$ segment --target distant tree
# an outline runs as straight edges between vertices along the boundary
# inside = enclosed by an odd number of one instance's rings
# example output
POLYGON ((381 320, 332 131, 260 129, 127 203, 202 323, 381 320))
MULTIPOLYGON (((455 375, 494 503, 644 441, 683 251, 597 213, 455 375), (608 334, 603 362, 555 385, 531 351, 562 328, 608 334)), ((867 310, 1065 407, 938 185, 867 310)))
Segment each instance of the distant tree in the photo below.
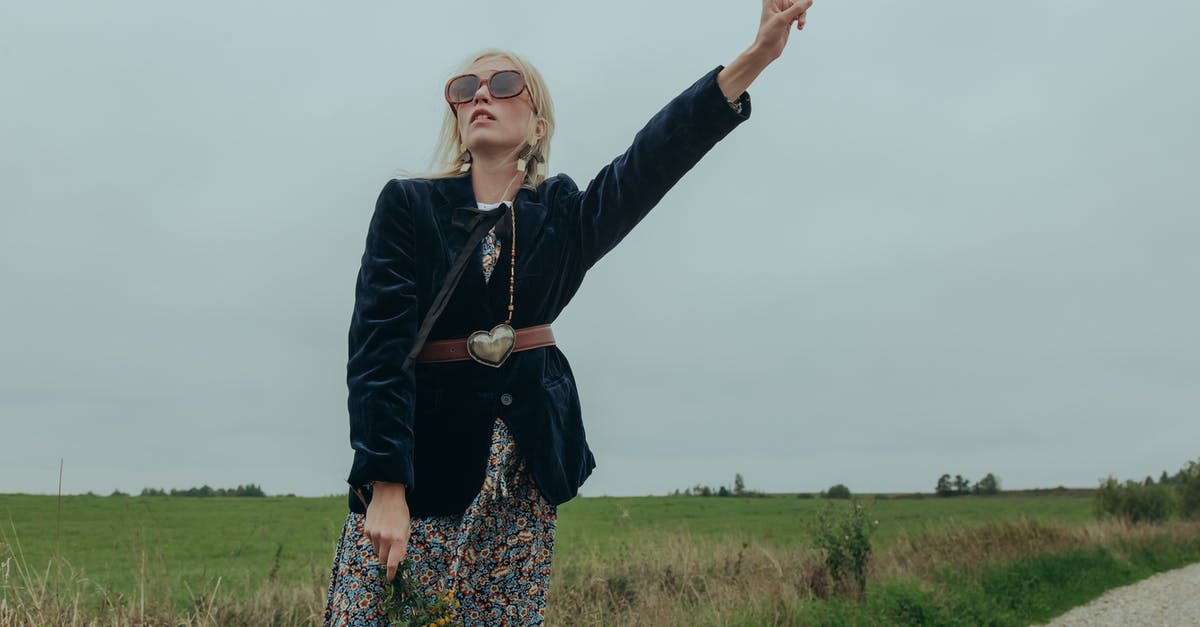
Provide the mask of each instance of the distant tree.
POLYGON ((1167 485, 1172 483, 1171 479, 1167 472, 1164 470, 1160 476, 1159 483, 1163 485, 1167 485))
POLYGON ((710 487, 711 486, 703 485, 700 490, 700 495, 706 497, 710 497, 713 493, 710 487))
POLYGON ((1144 480, 1143 483, 1144 486, 1151 486, 1155 485, 1154 479, 1151 476, 1147 475, 1144 480))
POLYGON ((114 489, 114 491, 108 496, 115 497, 125 497, 130 495, 126 493, 125 493, 118 489, 114 489))
POLYGON ((727 497, 731 495, 730 491, 724 486, 720 486, 717 495, 721 497, 727 497))
POLYGON ((950 474, 943 474, 938 480, 936 490, 937 495, 946 497, 955 495, 954 487, 951 482, 950 474))
POLYGON ((734 488, 733 493, 739 495, 744 494, 745 488, 743 477, 740 473, 735 475, 734 488))
POLYGON ((824 496, 830 499, 851 499, 851 491, 845 484, 835 484, 825 491, 824 496))
POLYGON ((961 475, 956 475, 954 482, 954 490, 957 495, 961 495, 970 494, 971 483, 961 475))
POLYGON ((992 473, 988 473, 984 478, 977 482, 974 488, 975 494, 982 495, 993 495, 998 494, 1000 490, 999 479, 995 477, 992 473))

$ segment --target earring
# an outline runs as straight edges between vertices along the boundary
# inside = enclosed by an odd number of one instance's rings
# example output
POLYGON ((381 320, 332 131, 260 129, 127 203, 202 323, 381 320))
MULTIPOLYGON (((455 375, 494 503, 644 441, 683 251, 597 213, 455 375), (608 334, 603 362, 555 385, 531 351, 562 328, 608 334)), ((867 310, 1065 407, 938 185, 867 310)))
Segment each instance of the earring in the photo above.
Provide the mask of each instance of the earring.
POLYGON ((469 171, 471 164, 471 155, 464 142, 460 146, 461 153, 458 159, 460 164, 459 171, 464 173, 469 171))
POLYGON ((536 160, 537 156, 532 154, 537 140, 531 140, 523 149, 519 156, 517 163, 517 170, 523 172, 527 171, 527 166, 530 160, 536 160))

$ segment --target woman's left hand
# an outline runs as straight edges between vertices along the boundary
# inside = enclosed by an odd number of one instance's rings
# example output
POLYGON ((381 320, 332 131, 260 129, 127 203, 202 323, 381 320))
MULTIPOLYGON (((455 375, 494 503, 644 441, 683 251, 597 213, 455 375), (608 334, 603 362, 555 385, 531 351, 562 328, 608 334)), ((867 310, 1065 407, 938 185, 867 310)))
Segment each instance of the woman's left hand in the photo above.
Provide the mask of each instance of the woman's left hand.
POLYGON ((752 46, 736 58, 717 75, 717 82, 726 99, 732 102, 741 95, 762 71, 771 63, 780 57, 787 42, 791 26, 794 22, 798 31, 805 26, 806 11, 813 5, 813 0, 763 0, 759 29, 752 46))
POLYGON ((755 42, 755 46, 771 59, 778 58, 786 45, 792 24, 796 23, 796 30, 802 30, 805 24, 806 12, 813 4, 813 0, 763 0, 763 5, 758 33, 755 42))

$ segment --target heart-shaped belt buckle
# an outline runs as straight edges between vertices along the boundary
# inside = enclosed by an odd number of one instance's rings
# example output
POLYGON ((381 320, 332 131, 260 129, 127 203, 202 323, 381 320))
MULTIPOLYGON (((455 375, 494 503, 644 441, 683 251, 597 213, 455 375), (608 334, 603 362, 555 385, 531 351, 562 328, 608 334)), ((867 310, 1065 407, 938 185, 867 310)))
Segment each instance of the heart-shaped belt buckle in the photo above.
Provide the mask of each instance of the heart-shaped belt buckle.
POLYGON ((476 331, 470 334, 467 339, 467 351, 470 357, 479 363, 496 368, 500 367, 511 353, 515 345, 515 332, 511 326, 502 323, 494 327, 489 331, 476 331))

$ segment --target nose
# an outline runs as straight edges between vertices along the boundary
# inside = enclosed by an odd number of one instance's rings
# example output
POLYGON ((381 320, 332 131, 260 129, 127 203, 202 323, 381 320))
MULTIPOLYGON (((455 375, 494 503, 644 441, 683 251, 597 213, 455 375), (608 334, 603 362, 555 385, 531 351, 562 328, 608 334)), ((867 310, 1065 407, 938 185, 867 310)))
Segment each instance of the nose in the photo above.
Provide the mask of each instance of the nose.
POLYGON ((475 93, 473 100, 478 101, 482 100, 487 102, 490 97, 490 88, 487 81, 481 79, 480 84, 475 93))

